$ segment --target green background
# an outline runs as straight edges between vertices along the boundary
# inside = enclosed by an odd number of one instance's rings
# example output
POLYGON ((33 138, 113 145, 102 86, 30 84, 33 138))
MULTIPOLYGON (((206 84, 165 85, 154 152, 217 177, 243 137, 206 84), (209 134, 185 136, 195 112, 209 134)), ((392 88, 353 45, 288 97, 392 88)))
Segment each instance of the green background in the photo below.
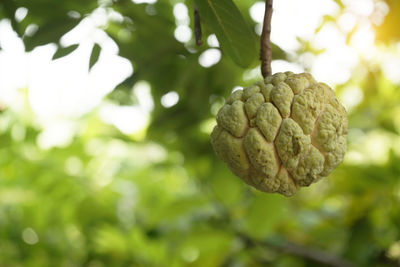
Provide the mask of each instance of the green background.
MULTIPOLYGON (((59 38, 99 6, 123 14, 124 21, 110 21, 102 28, 119 46, 119 55, 129 60, 134 68, 133 74, 102 100, 123 106, 135 106, 139 100, 132 89, 138 82, 145 81, 150 85, 154 104, 149 125, 138 134, 125 134, 101 120, 96 109, 79 118, 80 127, 69 145, 59 148, 43 149, 36 143, 42 129, 36 122, 28 101, 21 112, 5 105, 0 112, 0 266, 290 266, 346 266, 345 259, 357 266, 397 266, 400 262, 400 86, 387 78, 380 64, 361 57, 349 80, 335 86, 339 100, 349 86, 361 87, 363 99, 349 111, 348 158, 327 178, 289 198, 274 194, 261 193, 247 186, 231 173, 215 155, 209 143, 209 133, 217 110, 236 85, 248 86, 260 78, 244 79, 244 74, 258 67, 257 51, 246 58, 247 69, 239 67, 223 48, 221 61, 208 69, 198 63, 199 55, 209 48, 205 39, 213 30, 213 25, 203 26, 203 46, 196 47, 193 39, 184 45, 174 38, 175 22, 173 7, 178 1, 159 0, 153 4, 137 4, 127 0, 104 1, 4 0, 0 2, 0 17, 9 19, 15 31, 22 37, 27 26, 34 23, 40 28, 35 34, 22 38, 27 52, 46 43, 59 43, 59 38), (179 102, 171 108, 162 107, 160 97, 173 90, 179 94, 179 102), (29 9, 27 17, 18 23, 14 15, 19 6, 29 9), (66 14, 72 10, 80 12, 81 18, 72 18, 66 14), (377 147, 378 158, 368 147, 377 147)), ((400 38, 400 1, 387 1, 389 12, 383 23, 376 27, 376 46, 383 50, 397 49, 400 38)), ((309 40, 300 40, 301 46, 295 53, 289 54, 275 46, 272 58, 291 62, 307 52, 317 57, 322 52, 310 45, 309 40)), ((248 11, 255 1, 235 1, 250 32, 255 25, 248 11)), ((339 8, 337 17, 326 16, 315 31, 319 31, 327 23, 338 24, 338 17, 346 12, 346 2, 336 1, 339 8)), ((193 29, 193 1, 182 1, 189 7, 190 25, 193 29)), ((90 65, 95 64, 100 50, 99 46, 94 47, 90 65)), ((73 48, 59 50, 57 57, 72 52, 73 48)), ((258 36, 254 35, 254 47, 258 48, 258 36)), ((30 88, 20 88, 28 95, 30 88)))

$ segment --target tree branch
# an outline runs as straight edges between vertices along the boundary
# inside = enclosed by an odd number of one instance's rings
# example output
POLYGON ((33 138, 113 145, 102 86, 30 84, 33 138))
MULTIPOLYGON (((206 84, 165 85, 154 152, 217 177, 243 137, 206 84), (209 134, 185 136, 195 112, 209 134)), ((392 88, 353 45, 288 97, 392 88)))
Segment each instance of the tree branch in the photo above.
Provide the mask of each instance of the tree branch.
MULTIPOLYGON (((268 248, 279 253, 289 254, 318 264, 318 266, 343 267, 355 267, 355 265, 347 260, 342 258, 341 257, 319 249, 298 244, 293 243, 286 240, 282 241, 281 243, 273 242, 266 240, 261 241, 254 239, 245 233, 242 232, 234 228, 234 220, 231 215, 229 208, 224 205, 217 196, 214 189, 209 184, 202 182, 201 185, 206 193, 210 194, 213 199, 219 214, 220 215, 216 221, 212 221, 219 227, 223 226, 223 230, 226 230, 227 225, 232 227, 232 233, 237 237, 241 239, 247 248, 252 248, 256 247, 263 248, 268 248)), ((231 266, 234 261, 235 254, 228 256, 222 266, 224 267, 231 266)), ((268 266, 268 263, 260 263, 264 259, 258 259, 259 265, 268 266)))
POLYGON ((311 248, 288 242, 281 244, 277 244, 266 241, 260 241, 252 239, 246 235, 238 232, 238 236, 245 241, 248 247, 267 247, 276 251, 285 253, 300 257, 314 262, 325 266, 336 267, 354 267, 355 265, 348 261, 337 256, 315 248, 311 248))
POLYGON ((260 53, 261 65, 261 71, 264 78, 267 76, 272 74, 271 63, 272 59, 271 44, 270 40, 271 26, 272 9, 273 3, 272 5, 273 0, 266 0, 265 5, 265 10, 263 26, 261 37, 260 53))

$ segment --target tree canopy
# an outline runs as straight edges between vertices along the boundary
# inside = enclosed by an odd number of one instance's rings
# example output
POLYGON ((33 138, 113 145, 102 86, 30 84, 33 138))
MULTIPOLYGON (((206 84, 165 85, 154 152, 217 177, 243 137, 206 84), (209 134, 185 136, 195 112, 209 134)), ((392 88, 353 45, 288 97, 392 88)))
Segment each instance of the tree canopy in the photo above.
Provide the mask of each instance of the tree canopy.
POLYGON ((84 1, 4 0, 0 2, 0 266, 349 266, 397 266, 400 262, 400 37, 400 2, 396 0, 305 0, 275 0, 272 22, 272 71, 311 72, 317 79, 330 85, 347 110, 349 118, 347 153, 343 163, 328 177, 288 198, 277 194, 266 194, 249 187, 233 174, 215 155, 210 144, 210 134, 215 122, 215 114, 233 90, 250 85, 262 79, 258 55, 264 2, 248 0, 194 1, 176 0, 89 0, 84 1), (196 46, 194 30, 194 5, 199 11, 202 28, 202 46, 196 46))

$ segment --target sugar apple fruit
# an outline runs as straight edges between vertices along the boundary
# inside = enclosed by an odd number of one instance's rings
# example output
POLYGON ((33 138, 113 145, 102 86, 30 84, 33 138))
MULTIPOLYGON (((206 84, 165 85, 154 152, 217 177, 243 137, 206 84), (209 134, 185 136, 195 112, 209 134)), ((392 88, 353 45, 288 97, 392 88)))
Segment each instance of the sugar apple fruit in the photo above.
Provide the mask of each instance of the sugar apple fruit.
POLYGON ((232 172, 238 176, 248 184, 264 192, 277 192, 286 196, 290 196, 296 193, 301 186, 307 186, 330 174, 341 163, 346 150, 346 136, 348 128, 348 121, 346 111, 336 98, 333 90, 326 84, 316 82, 310 73, 293 74, 291 71, 268 76, 264 80, 242 90, 233 91, 217 115, 217 124, 211 133, 211 144, 218 157, 226 163, 232 172))

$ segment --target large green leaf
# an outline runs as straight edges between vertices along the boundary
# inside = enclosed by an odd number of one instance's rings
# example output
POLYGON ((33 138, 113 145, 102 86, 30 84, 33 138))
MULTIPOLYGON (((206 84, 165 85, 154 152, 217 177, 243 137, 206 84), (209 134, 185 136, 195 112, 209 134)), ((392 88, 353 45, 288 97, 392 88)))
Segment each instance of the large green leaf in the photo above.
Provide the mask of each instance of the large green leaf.
POLYGON ((256 47, 255 37, 249 26, 246 23, 236 5, 230 0, 195 0, 200 13, 201 18, 206 24, 217 36, 221 44, 221 49, 230 56, 236 64, 242 67, 248 67, 252 62, 256 56, 257 52, 256 47))

